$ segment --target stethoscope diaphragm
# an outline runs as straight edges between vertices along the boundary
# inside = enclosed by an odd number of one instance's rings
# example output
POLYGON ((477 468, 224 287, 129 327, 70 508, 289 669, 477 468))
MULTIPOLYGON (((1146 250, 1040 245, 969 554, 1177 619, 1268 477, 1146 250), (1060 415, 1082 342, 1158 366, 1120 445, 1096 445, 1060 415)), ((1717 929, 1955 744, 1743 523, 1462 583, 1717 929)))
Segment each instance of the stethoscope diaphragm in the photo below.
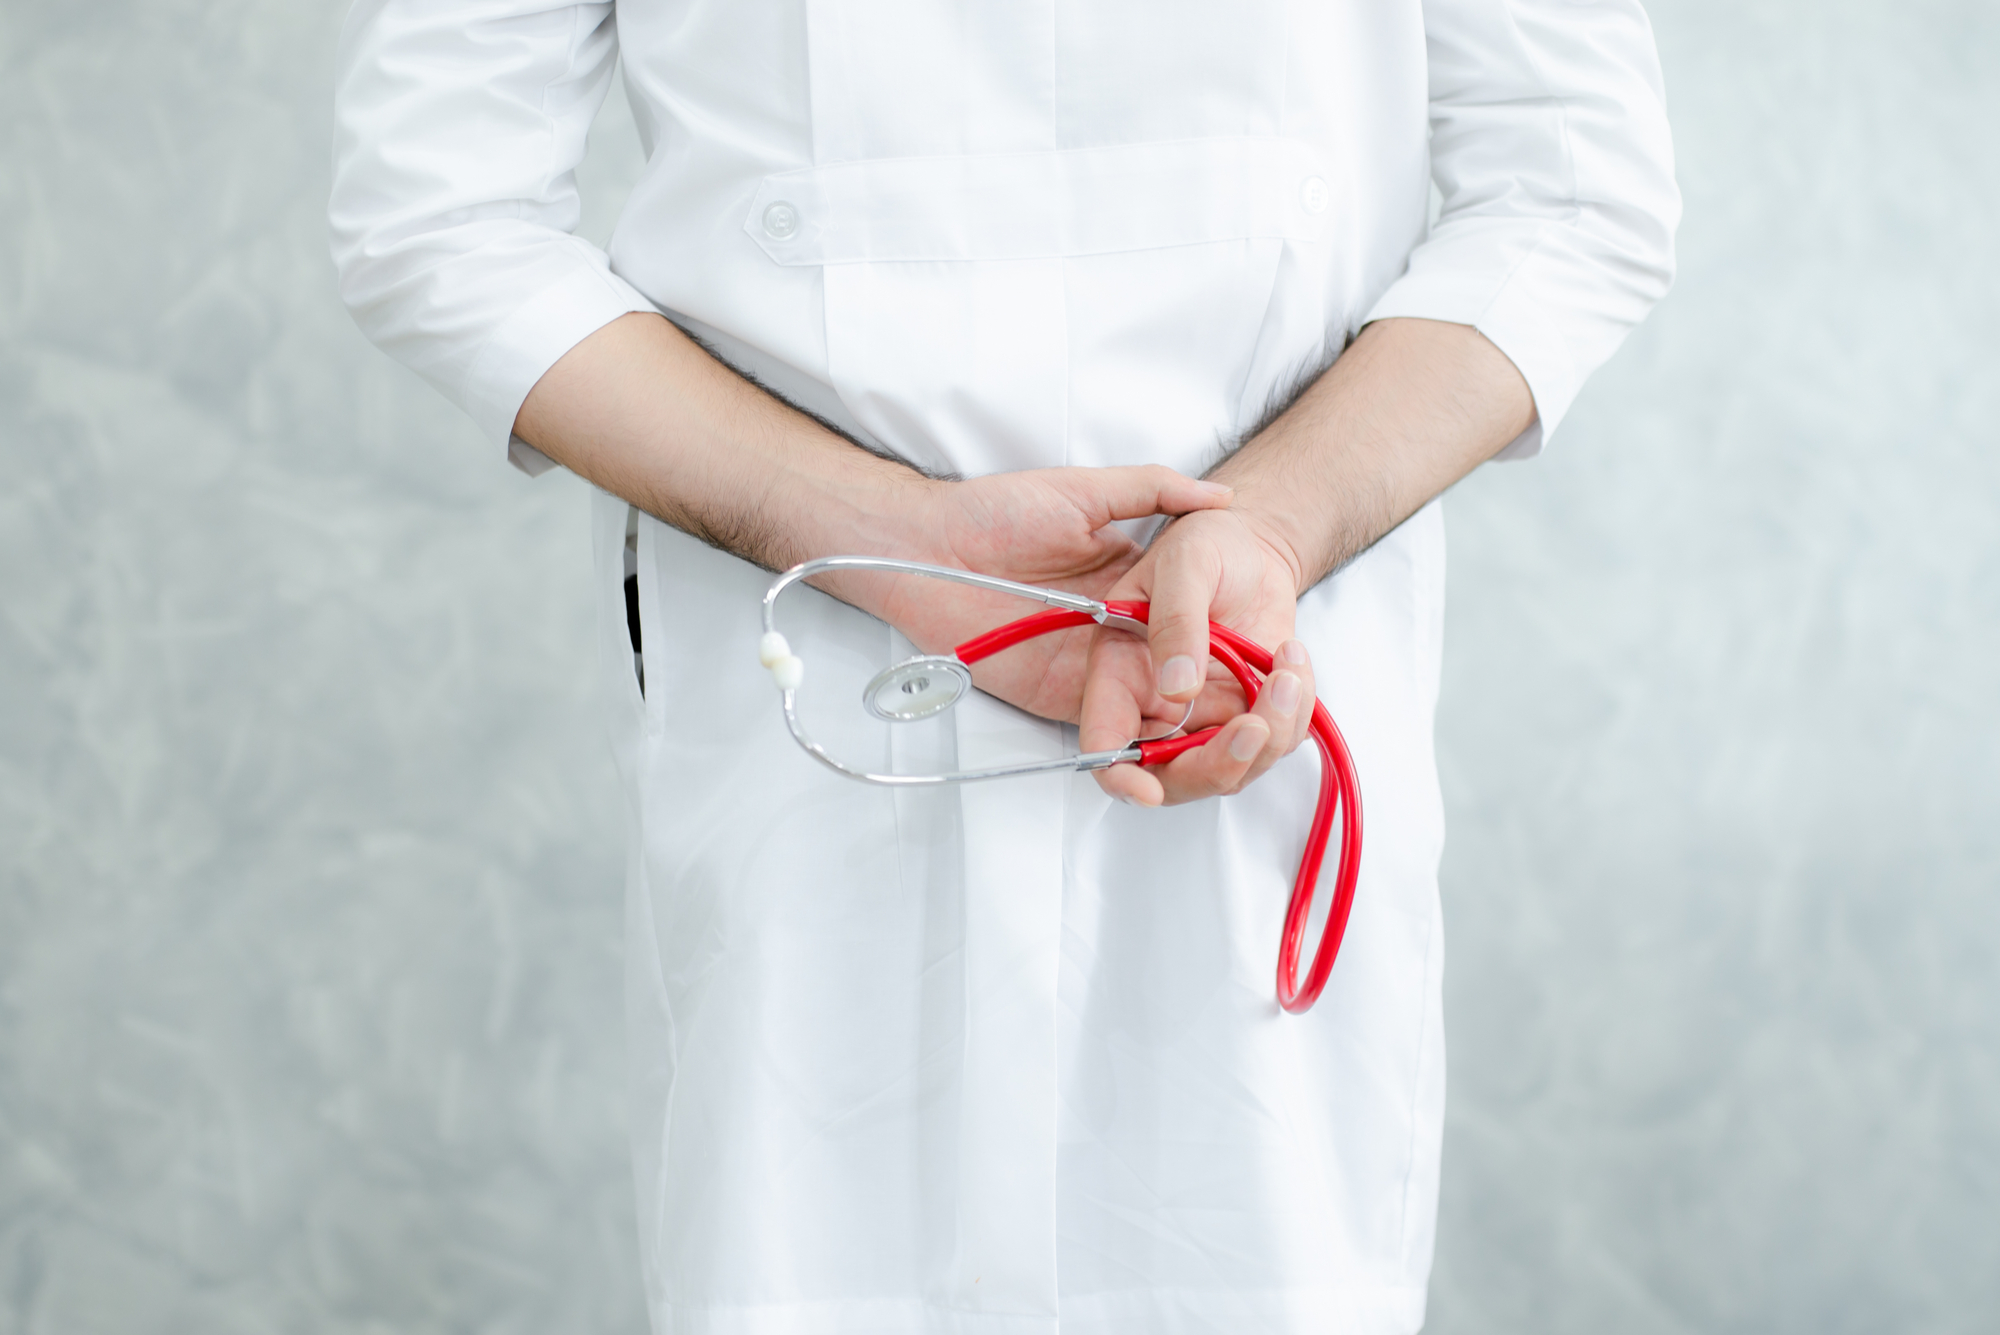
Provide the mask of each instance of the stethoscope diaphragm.
POLYGON ((954 657, 927 655, 906 660, 877 673, 863 689, 863 707, 875 718, 892 723, 910 722, 932 717, 950 709, 973 685, 969 668, 954 657))

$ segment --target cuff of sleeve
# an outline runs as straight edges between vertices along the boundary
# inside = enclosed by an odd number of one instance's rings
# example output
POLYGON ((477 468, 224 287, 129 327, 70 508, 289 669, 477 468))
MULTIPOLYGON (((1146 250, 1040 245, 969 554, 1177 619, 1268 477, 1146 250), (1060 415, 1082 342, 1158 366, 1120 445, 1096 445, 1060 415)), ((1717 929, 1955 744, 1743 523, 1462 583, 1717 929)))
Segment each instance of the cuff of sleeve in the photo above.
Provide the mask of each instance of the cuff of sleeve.
MULTIPOLYGON (((1527 459, 1539 453, 1573 403, 1587 372, 1548 316, 1548 303, 1538 291, 1536 256, 1542 246, 1532 243, 1509 270, 1496 278, 1491 272, 1490 253, 1484 271, 1472 264, 1452 265, 1453 256, 1428 254, 1429 246, 1420 250, 1409 273, 1390 286, 1362 323, 1384 318, 1419 318, 1469 325, 1489 339, 1515 365, 1528 385, 1538 414, 1528 429, 1494 456, 1496 460, 1527 459)), ((1456 257, 1471 262, 1480 256, 1456 257)))
POLYGON ((554 466, 553 462, 511 432, 520 407, 535 384, 563 355, 594 332, 627 313, 657 311, 634 287, 611 272, 602 255, 594 252, 564 278, 544 288, 513 312, 488 340, 469 370, 463 402, 486 438, 506 450, 510 462, 532 477, 554 466))

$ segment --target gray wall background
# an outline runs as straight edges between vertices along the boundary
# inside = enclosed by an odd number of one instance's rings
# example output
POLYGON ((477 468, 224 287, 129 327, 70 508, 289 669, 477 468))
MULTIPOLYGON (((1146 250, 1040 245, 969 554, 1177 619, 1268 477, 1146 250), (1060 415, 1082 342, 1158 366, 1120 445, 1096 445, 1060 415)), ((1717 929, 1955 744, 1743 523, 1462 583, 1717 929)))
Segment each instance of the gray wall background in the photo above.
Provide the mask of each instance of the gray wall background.
MULTIPOLYGON (((621 1127, 618 801, 592 707, 583 488, 567 476, 527 482, 484 453, 465 421, 360 340, 335 300, 323 233, 329 70, 340 0, 111 0, 95 6, 8 2, 0 11, 0 1212, 0 1332, 631 1332, 643 1329, 621 1127)), ((1975 1332, 2000 1327, 2000 486, 1996 124, 2000 115, 2000 12, 1982 0, 1654 0, 1688 203, 1680 288, 1589 390, 1544 461, 1481 471, 1449 503, 1454 565, 1441 745, 1452 824, 1445 871, 1451 1083, 1434 1332, 1975 1332)), ((639 153, 618 98, 594 136, 587 231, 604 236, 639 153)))

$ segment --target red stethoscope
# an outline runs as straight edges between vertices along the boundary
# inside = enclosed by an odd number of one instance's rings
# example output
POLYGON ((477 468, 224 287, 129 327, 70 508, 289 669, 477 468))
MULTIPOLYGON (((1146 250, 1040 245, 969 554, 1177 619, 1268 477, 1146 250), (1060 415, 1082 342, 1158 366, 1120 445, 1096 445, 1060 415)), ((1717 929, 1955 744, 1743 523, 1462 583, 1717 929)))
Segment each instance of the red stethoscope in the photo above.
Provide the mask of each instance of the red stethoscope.
MULTIPOLYGON (((1005 624, 959 645, 949 654, 915 656, 878 672, 863 689, 863 708, 884 723, 909 722, 942 714, 972 689, 971 665, 1011 647, 1049 633, 1094 623, 1144 636, 1149 608, 1147 602, 1108 602, 945 567, 881 557, 833 556, 804 562, 780 575, 765 594, 760 659, 780 688, 785 719, 792 736, 807 753, 846 777, 887 786, 918 786, 981 781, 1063 770, 1092 771, 1123 763, 1158 765, 1207 742, 1217 727, 1134 741, 1121 749, 994 767, 934 774, 873 773, 842 764, 808 736, 797 715, 796 698, 805 667, 774 624, 777 599, 793 583, 833 570, 864 570, 914 575, 981 588, 1042 603, 1051 608, 1005 624)), ((1277 998, 1284 1011, 1297 1014, 1310 1008, 1322 992, 1339 951, 1353 901, 1363 843, 1359 786, 1346 742, 1323 703, 1315 700, 1310 730, 1321 756, 1318 798, 1284 922, 1277 967, 1277 998), (1298 962, 1335 813, 1342 821, 1339 865, 1320 943, 1303 980, 1298 978, 1298 962)), ((1270 651, 1225 626, 1210 621, 1210 654, 1230 671, 1252 705, 1274 664, 1270 651)))

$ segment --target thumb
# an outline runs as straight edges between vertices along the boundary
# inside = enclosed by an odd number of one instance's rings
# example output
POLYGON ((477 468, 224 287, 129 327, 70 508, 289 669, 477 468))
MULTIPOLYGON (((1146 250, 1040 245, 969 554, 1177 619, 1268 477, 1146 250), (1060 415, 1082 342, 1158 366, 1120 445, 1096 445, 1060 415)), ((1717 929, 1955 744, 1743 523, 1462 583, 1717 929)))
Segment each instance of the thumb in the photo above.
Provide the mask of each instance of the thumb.
POLYGON ((1190 478, 1162 464, 1057 470, 1057 476, 1095 528, 1117 520, 1144 518, 1159 514, 1176 515, 1207 509, 1227 508, 1233 490, 1223 484, 1190 478))
POLYGON ((1148 637, 1158 694, 1181 704, 1194 698, 1206 680, 1209 654, 1209 609, 1219 584, 1221 574, 1215 551, 1206 544, 1168 544, 1158 549, 1150 593, 1148 637))

